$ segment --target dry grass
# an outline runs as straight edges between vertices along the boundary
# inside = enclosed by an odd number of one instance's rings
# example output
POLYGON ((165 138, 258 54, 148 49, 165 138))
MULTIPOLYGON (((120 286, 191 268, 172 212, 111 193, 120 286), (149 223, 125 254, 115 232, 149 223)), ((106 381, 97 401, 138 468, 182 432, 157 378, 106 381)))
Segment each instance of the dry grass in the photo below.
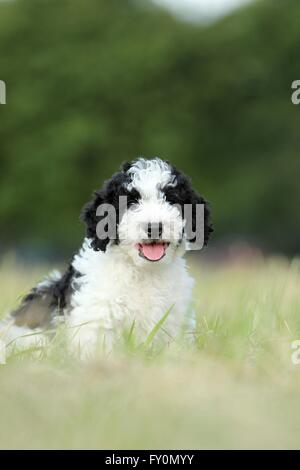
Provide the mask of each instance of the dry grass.
MULTIPOLYGON (((6 365, 0 368, 0 448, 157 448, 299 448, 300 436, 300 404, 299 399, 300 367, 291 363, 291 341, 300 338, 300 263, 296 260, 274 259, 257 262, 251 265, 201 266, 195 270, 198 280, 195 296, 198 323, 195 345, 187 347, 179 342, 160 354, 145 355, 131 349, 109 359, 100 359, 89 365, 77 364, 70 359, 58 340, 39 361, 25 354, 10 359, 6 365)), ((2 313, 13 305, 17 297, 33 284, 46 271, 44 266, 33 270, 20 266, 10 257, 0 267, 1 287, 0 309, 2 313)))

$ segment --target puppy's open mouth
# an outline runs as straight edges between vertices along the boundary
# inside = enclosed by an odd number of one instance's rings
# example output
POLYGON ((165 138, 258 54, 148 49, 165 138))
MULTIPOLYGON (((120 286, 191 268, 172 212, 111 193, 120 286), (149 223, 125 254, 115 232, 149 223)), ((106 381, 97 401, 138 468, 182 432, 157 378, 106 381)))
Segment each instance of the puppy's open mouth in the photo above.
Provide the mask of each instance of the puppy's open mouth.
POLYGON ((169 243, 165 242, 153 242, 149 243, 138 243, 137 247, 139 251, 139 255, 148 260, 152 262, 155 262, 160 260, 165 256, 169 243))

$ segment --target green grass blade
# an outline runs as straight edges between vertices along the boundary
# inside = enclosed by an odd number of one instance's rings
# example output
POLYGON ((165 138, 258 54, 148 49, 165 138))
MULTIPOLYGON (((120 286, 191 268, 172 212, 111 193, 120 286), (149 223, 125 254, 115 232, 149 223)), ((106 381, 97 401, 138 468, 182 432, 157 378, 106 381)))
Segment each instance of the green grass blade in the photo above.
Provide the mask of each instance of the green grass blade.
POLYGON ((146 340, 143 344, 143 348, 145 348, 145 349, 149 347, 160 329, 167 319, 170 314, 172 309, 173 309, 174 305, 172 305, 163 316, 157 323, 151 331, 146 340))

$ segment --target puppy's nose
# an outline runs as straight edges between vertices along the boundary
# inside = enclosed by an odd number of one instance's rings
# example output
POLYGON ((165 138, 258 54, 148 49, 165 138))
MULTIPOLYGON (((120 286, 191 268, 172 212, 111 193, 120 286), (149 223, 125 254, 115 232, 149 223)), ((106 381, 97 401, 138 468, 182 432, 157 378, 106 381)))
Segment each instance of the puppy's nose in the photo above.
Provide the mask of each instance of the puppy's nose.
POLYGON ((150 223, 146 224, 146 231, 148 238, 153 239, 157 239, 161 238, 163 229, 163 225, 162 222, 157 222, 159 223, 150 223))

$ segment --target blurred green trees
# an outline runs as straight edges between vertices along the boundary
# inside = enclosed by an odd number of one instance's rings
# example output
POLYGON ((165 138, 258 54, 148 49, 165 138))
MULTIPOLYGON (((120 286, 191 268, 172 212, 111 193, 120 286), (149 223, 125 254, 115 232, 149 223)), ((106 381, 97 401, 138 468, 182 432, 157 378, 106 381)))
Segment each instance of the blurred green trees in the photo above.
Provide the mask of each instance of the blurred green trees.
POLYGON ((82 237, 83 229, 78 219, 79 210, 97 187, 124 161, 142 154, 148 157, 158 155, 168 159, 192 176, 195 185, 212 203, 217 236, 246 236, 272 250, 282 250, 288 253, 300 252, 299 180, 300 168, 300 108, 291 104, 291 82, 300 78, 300 3, 296 0, 263 0, 209 27, 193 26, 180 22, 146 2, 122 0, 20 0, 0 4, 0 78, 7 84, 7 104, 0 107, 0 239, 3 243, 36 242, 50 243, 69 249, 74 248, 82 237))

